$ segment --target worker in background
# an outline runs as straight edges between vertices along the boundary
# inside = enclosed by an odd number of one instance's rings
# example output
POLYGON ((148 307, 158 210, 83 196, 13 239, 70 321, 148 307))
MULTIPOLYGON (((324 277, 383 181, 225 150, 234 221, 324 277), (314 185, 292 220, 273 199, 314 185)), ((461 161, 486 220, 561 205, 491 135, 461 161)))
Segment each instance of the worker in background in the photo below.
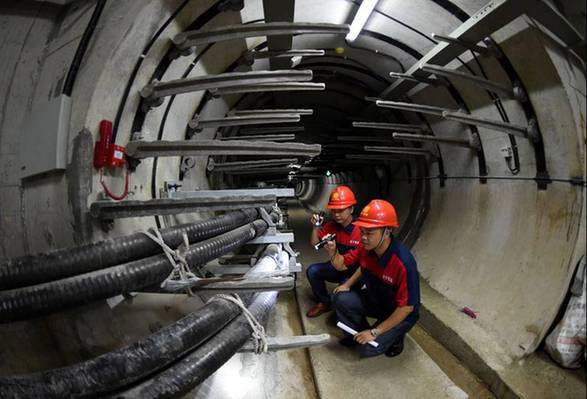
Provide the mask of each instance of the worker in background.
POLYGON ((389 357, 397 356, 403 349, 404 336, 414 325, 419 317, 420 294, 419 279, 416 262, 409 250, 392 236, 392 229, 399 227, 396 211, 389 202, 382 200, 372 200, 362 211, 354 226, 360 227, 362 246, 343 255, 335 247, 327 246, 334 268, 340 268, 347 264, 358 262, 360 266, 350 278, 335 289, 332 301, 339 321, 359 332, 352 337, 349 333, 340 343, 347 346, 359 344, 358 348, 361 356, 366 357, 378 355, 384 353, 389 357), (360 280, 365 289, 351 290, 360 280), (372 317, 377 320, 372 327, 367 321, 365 317, 372 317), (366 344, 374 340, 378 343, 378 348, 366 344))
MULTIPOLYGON (((315 245, 326 237, 335 235, 334 240, 328 241, 325 246, 336 249, 338 253, 344 254, 360 245, 360 231, 353 223, 353 216, 354 206, 357 202, 354 194, 348 186, 338 186, 331 192, 327 206, 333 219, 322 225, 323 217, 317 214, 312 215, 311 222, 313 227, 311 235, 311 244, 315 245)), ((310 265, 306 272, 310 285, 318 303, 307 312, 307 317, 316 317, 330 310, 331 306, 330 296, 326 287, 326 281, 340 284, 354 274, 357 265, 352 263, 344 264, 340 263, 335 268, 330 261, 310 265)))

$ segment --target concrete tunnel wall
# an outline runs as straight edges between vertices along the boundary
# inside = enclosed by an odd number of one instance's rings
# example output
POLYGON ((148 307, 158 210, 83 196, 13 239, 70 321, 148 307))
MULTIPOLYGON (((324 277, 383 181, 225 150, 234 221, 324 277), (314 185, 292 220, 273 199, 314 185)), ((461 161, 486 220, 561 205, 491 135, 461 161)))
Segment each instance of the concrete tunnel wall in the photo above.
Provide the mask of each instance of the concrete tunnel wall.
MULTIPOLYGON (((155 32, 182 1, 109 1, 84 59, 74 91, 68 141, 68 170, 23 182, 19 181, 21 132, 28 118, 61 83, 93 8, 93 2, 77 1, 65 16, 59 7, 41 2, 7 2, 0 7, 3 73, 0 79, 0 259, 123 234, 154 226, 153 217, 119 220, 107 235, 85 213, 101 191, 99 176, 89 165, 100 119, 113 119, 134 64, 155 32), (79 134, 85 126, 93 136, 79 134)), ((474 308, 483 316, 477 322, 513 357, 534 351, 551 324, 565 294, 574 267, 585 248, 585 188, 555 182, 541 192, 534 181, 490 180, 487 184, 457 179, 448 181, 443 189, 432 179, 428 213, 414 247, 422 278, 454 304, 474 308)), ((585 175, 585 81, 581 66, 556 43, 540 32, 529 19, 522 17, 492 35, 514 66, 530 96, 544 140, 549 176, 566 179, 585 175)), ((148 332, 159 316, 163 321, 172 317, 145 311, 134 317, 132 306, 118 311, 126 316, 116 318, 105 304, 95 304, 42 320, 2 326, 2 335, 22 348, 34 340, 24 367, 25 352, 10 352, 2 368, 13 373, 63 364, 112 348, 148 332), (101 342, 107 335, 118 339, 101 342), (91 332, 100 323, 100 333, 91 332)), ((189 2, 153 44, 137 74, 120 121, 117 143, 123 145, 132 137, 132 122, 139 100, 138 90, 146 85, 170 44, 169 39, 184 29, 215 2, 208 0, 189 2)), ((462 22, 433 4, 420 0, 413 2, 382 1, 379 9, 425 32, 448 34, 462 22)), ((214 45, 195 65, 189 76, 222 73, 246 50, 264 41, 264 37, 214 45)), ((351 2, 333 0, 319 2, 297 1, 295 21, 345 23, 354 6, 351 2)), ((161 135, 166 140, 183 140, 186 124, 204 96, 201 92, 175 97, 161 135)), ((479 128, 490 176, 510 176, 499 149, 509 143, 507 136, 479 128)), ((441 146, 447 176, 478 175, 476 156, 467 150, 441 146)), ((423 38, 391 24, 379 13, 370 20, 366 29, 391 35, 424 54, 434 45, 423 38)), ((470 85, 455 84, 473 114, 497 120, 498 115, 485 93, 470 85)), ((251 21, 262 17, 262 2, 246 0, 242 12, 223 12, 204 25, 208 28, 251 21)), ((398 205, 401 221, 407 220, 415 183, 408 183, 398 174, 387 189, 386 197, 398 205)), ((132 199, 152 198, 153 159, 143 160, 131 178, 132 199)), ((457 103, 441 89, 422 89, 409 94, 414 102, 456 108, 457 103)), ((196 157, 196 166, 185 175, 184 190, 209 188, 205 170, 207 157, 196 157)), ((160 189, 165 181, 178 179, 179 158, 159 158, 154 186, 160 189)), ((517 139, 521 164, 519 177, 535 178, 535 161, 531 144, 527 140, 517 139)), ((436 136, 467 137, 468 131, 460 124, 426 116, 436 136)), ((169 98, 164 104, 148 113, 142 132, 145 140, 156 140, 169 98)), ((340 37, 295 37, 294 48, 333 47, 345 44, 340 37)), ((411 55, 368 37, 359 39, 361 45, 389 53, 408 66, 416 61, 411 55)), ((348 49, 348 54, 357 57, 383 75, 396 65, 374 55, 348 49)), ((334 182, 316 182, 308 194, 310 207, 321 207, 334 182)), ((201 116, 222 116, 233 103, 218 99, 209 101, 202 110, 201 116)), ((171 63, 162 80, 179 78, 193 58, 184 56, 171 63)), ((491 79, 508 81, 502 69, 492 58, 480 57, 491 79)), ((512 123, 526 124, 523 112, 515 101, 503 101, 512 123)), ((466 12, 473 15, 486 1, 453 1, 466 12)), ((106 178, 113 191, 122 190, 122 172, 106 178)), ((207 216, 202 214, 163 218, 166 225, 207 216)), ((369 182, 348 182, 360 192, 369 182)), ((205 130, 198 138, 213 138, 213 130, 205 130)), ((404 118, 420 124, 415 115, 405 112, 404 118)), ((463 60, 472 66, 472 60, 463 55, 463 60)), ((433 163, 429 175, 438 171, 433 163)))

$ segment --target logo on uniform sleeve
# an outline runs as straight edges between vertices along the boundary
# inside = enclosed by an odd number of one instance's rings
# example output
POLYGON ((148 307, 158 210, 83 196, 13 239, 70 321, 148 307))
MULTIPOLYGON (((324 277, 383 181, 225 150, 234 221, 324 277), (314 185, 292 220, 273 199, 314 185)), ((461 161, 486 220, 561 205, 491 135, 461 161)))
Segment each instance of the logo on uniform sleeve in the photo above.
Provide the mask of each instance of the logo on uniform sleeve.
POLYGON ((393 278, 387 275, 383 275, 382 278, 384 281, 390 284, 393 284, 393 278))

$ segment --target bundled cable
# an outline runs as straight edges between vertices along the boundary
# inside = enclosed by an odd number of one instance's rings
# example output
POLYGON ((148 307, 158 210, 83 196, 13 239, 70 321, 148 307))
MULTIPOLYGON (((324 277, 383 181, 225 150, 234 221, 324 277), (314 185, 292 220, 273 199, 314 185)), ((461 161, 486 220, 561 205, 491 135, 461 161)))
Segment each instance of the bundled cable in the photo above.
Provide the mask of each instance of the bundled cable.
POLYGON ((201 308, 178 321, 135 343, 120 349, 77 364, 52 370, 17 376, 0 377, 0 397, 45 398, 75 398, 96 396, 132 383, 167 365, 189 350, 199 345, 222 328, 239 314, 239 309, 236 305, 221 301, 210 301, 201 308))
MULTIPOLYGON (((69 307, 88 303, 121 294, 125 294, 159 284, 169 276, 173 268, 165 254, 162 254, 120 265, 38 285, 0 292, 0 321, 20 320, 52 312, 69 307)), ((267 228, 267 224, 264 220, 260 219, 256 221, 215 237, 190 246, 184 255, 191 268, 197 268, 218 257, 228 253, 238 248, 257 236, 265 232, 267 228)))
MULTIPOLYGON (((93 243, 70 249, 61 249, 42 254, 12 259, 0 264, 0 289, 10 289, 52 281, 101 269, 154 255, 162 252, 161 247, 141 232, 126 236, 93 243)), ((258 217, 258 211, 253 209, 232 212, 206 220, 172 227, 160 230, 162 238, 170 247, 177 247, 183 240, 185 233, 191 243, 198 242, 208 238, 216 236, 253 221, 258 217)))
MULTIPOLYGON (((235 324, 228 324, 242 313, 249 328, 264 343, 263 328, 260 321, 256 319, 259 315, 264 319, 275 298, 266 303, 257 298, 256 304, 247 309, 246 304, 250 302, 252 295, 245 295, 243 300, 237 296, 216 295, 201 308, 170 325, 132 344, 112 352, 106 353, 95 358, 65 367, 22 375, 0 377, 0 397, 86 398, 103 396, 137 383, 163 370, 209 340, 226 327, 234 328, 235 324), (265 306, 263 312, 259 312, 261 305, 265 306)), ((264 251, 261 260, 245 275, 250 276, 265 272, 268 266, 264 259, 272 259, 276 266, 281 262, 276 257, 279 247, 271 244, 264 251)), ((263 221, 258 221, 247 226, 257 235, 266 229, 263 221)))
MULTIPOLYGON (((252 329, 251 325, 243 313, 212 338, 179 361, 153 377, 149 380, 133 388, 111 396, 117 399, 139 398, 143 399, 160 398, 181 398, 210 376, 236 353, 247 341, 251 337, 252 329)), ((248 309, 253 316, 262 323, 266 322, 267 317, 277 298, 276 291, 257 294, 248 309)))
POLYGON ((210 300, 206 305, 169 326, 163 328, 151 335, 121 349, 101 355, 93 359, 62 368, 24 375, 0 377, 0 397, 33 398, 71 398, 94 397, 130 384, 164 367, 178 358, 186 352, 198 346, 236 317, 240 311, 238 306, 223 300, 210 300))

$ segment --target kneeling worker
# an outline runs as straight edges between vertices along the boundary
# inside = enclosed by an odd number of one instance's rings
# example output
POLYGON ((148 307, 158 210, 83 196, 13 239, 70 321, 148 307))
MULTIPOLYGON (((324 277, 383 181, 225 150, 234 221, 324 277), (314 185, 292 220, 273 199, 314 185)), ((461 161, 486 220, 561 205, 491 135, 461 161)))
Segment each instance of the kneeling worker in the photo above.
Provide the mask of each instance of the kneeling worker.
POLYGON ((342 256, 336 249, 331 249, 333 266, 338 268, 345 264, 352 264, 358 260, 360 266, 352 277, 335 289, 332 301, 339 321, 359 332, 351 338, 348 334, 340 344, 351 346, 358 342, 360 354, 365 357, 378 355, 383 353, 391 357, 398 355, 403 349, 404 336, 414 325, 419 317, 420 293, 417 265, 410 251, 392 236, 392 229, 399 226, 395 209, 389 202, 382 200, 373 200, 362 211, 355 225, 360 227, 362 246, 342 256), (359 282, 366 285, 366 289, 351 291, 351 287, 359 282), (377 320, 372 327, 368 323, 365 317, 372 317, 377 320), (378 348, 366 344, 374 340, 378 343, 378 348))
MULTIPOLYGON (((338 186, 331 193, 327 206, 332 216, 332 220, 321 226, 321 221, 319 215, 313 215, 311 220, 313 227, 310 244, 315 245, 327 235, 335 235, 334 241, 328 242, 325 246, 329 252, 336 250, 342 254, 358 247, 360 243, 360 231, 353 223, 353 207, 357 202, 354 194, 348 186, 338 186)), ((357 267, 357 263, 347 265, 340 263, 335 267, 328 261, 321 263, 313 264, 309 266, 306 272, 308 279, 318 303, 307 312, 307 317, 316 317, 330 310, 331 305, 330 296, 326 288, 325 281, 340 283, 352 276, 357 267)))

